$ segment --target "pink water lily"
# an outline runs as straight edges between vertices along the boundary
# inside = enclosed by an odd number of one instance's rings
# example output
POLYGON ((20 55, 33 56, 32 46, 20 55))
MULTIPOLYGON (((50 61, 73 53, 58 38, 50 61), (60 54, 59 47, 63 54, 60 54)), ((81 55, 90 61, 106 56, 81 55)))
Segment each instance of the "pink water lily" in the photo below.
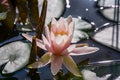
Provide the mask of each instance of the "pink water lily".
MULTIPOLYGON (((71 42, 73 35, 75 25, 73 20, 72 22, 72 18, 70 15, 67 19, 61 18, 57 21, 53 18, 51 23, 50 30, 47 25, 46 27, 45 25, 45 35, 42 35, 42 40, 38 39, 36 39, 37 45, 37 46, 47 51, 38 61, 30 65, 29 64, 29 68, 35 68, 42 67, 50 63, 51 63, 51 71, 53 75, 56 75, 60 69, 62 65, 62 64, 71 72, 76 76, 80 76, 80 74, 79 69, 78 69, 76 64, 72 58, 71 55, 75 56, 80 55, 82 55, 92 53, 98 50, 98 48, 96 47, 90 47, 86 46, 80 47, 76 46, 76 44, 71 44, 71 42)), ((31 36, 27 34, 22 34, 25 38, 32 42, 32 36, 31 36)))

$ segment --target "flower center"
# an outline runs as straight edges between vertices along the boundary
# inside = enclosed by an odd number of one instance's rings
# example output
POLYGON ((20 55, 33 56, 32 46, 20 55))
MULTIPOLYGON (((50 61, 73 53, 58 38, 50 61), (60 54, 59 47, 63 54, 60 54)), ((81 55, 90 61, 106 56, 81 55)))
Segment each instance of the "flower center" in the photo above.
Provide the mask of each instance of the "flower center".
POLYGON ((55 36, 55 40, 57 44, 59 44, 63 43, 63 40, 64 42, 67 38, 67 35, 61 35, 59 34, 55 36))
POLYGON ((61 35, 61 36, 69 34, 68 33, 64 31, 56 32, 58 31, 54 32, 55 36, 61 35))

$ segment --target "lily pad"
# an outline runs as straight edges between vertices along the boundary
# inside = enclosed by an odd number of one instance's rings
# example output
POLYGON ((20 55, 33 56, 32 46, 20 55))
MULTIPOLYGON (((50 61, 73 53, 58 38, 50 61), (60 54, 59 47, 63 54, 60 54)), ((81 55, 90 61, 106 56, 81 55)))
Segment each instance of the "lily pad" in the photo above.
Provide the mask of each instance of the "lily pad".
POLYGON ((82 30, 88 30, 92 29, 93 26, 91 25, 92 24, 87 21, 83 19, 75 18, 73 18, 73 20, 75 23, 75 30, 73 36, 72 43, 75 43, 81 40, 82 39, 89 38, 89 35, 84 31, 82 30))
MULTIPOLYGON (((120 34, 119 30, 120 32, 120 27, 118 31, 117 29, 117 26, 116 25, 114 26, 109 25, 111 26, 107 26, 103 28, 99 28, 93 37, 94 40, 104 45, 117 50, 120 51, 120 35, 118 34, 120 34), (104 36, 103 37, 103 35, 104 35, 104 36)), ((120 25, 118 26, 119 28, 120 26, 120 25)))
MULTIPOLYGON (((49 24, 51 20, 53 17, 58 18, 62 15, 65 9, 66 1, 64 0, 48 0, 47 12, 46 17, 45 24, 49 24)), ((27 18, 26 25, 25 26, 17 25, 17 30, 25 32, 23 31, 35 31, 35 29, 32 29, 30 26, 30 22, 29 24, 28 20, 27 18)), ((39 16, 41 14, 43 3, 44 0, 38 0, 39 16)))
POLYGON ((115 2, 118 0, 114 1, 116 0, 98 0, 98 6, 102 9, 99 9, 102 15, 106 18, 113 21, 119 21, 120 23, 120 16, 118 16, 118 13, 120 15, 120 11, 118 11, 120 6, 118 6, 119 4, 115 2), (119 20, 116 19, 119 17, 119 20))
MULTIPOLYGON (((58 18, 63 14, 65 7, 66 1, 64 0, 48 0, 48 5, 47 9, 46 22, 48 24, 50 22, 52 17, 58 18)), ((38 0, 39 6, 38 4, 39 10, 40 15, 41 13, 41 11, 43 3, 44 0, 38 0)))
POLYGON ((98 0, 98 6, 109 7, 113 6, 114 4, 115 6, 115 0, 98 0))
POLYGON ((83 76, 83 80, 120 80, 120 61, 118 60, 104 60, 106 61, 103 60, 101 61, 91 63, 88 65, 83 66, 83 65, 78 67, 80 68, 80 69, 83 76))
POLYGON ((120 22, 120 16, 118 16, 118 14, 120 15, 120 12, 118 13, 117 12, 115 13, 115 8, 112 8, 112 7, 111 8, 102 9, 102 10, 100 10, 101 14, 106 18, 113 21, 119 21, 120 22), (118 17, 119 17, 119 18, 118 17), (118 19, 117 18, 118 18, 118 19), (119 19, 119 20, 118 20, 119 19))
POLYGON ((28 63, 29 58, 30 54, 31 46, 30 44, 22 41, 15 41, 17 42, 13 42, 5 45, 1 47, 0 48, 0 65, 2 66, 4 63, 5 65, 2 71, 2 74, 5 74, 12 73, 21 69, 27 65, 28 63))
MULTIPOLYGON (((107 80, 111 75, 112 74, 108 74, 104 76, 100 77, 98 77, 96 73, 92 71, 85 69, 83 70, 82 71, 82 72, 84 80, 107 80)), ((98 70, 98 72, 99 72, 99 71, 98 70)))

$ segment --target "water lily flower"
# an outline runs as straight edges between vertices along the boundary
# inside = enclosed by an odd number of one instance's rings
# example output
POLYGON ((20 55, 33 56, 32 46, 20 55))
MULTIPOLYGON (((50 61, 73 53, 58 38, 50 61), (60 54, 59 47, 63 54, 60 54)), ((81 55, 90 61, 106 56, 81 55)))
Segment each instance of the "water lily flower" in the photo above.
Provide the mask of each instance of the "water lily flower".
MULTIPOLYGON (((36 38, 37 46, 47 51, 38 61, 30 65, 29 64, 29 68, 35 68, 42 67, 50 63, 51 63, 51 71, 53 75, 56 75, 59 71, 62 65, 62 64, 72 73, 76 76, 80 76, 80 72, 76 64, 72 58, 71 56, 73 55, 74 56, 87 54, 92 53, 98 50, 98 48, 96 47, 90 47, 86 46, 80 47, 75 44, 71 44, 71 42, 73 35, 75 25, 73 20, 72 22, 72 18, 70 15, 67 19, 61 18, 57 21, 53 18, 50 26, 50 30, 47 25, 46 27, 45 25, 45 35, 42 34, 42 40, 38 39, 37 40, 36 38)), ((32 41, 32 36, 31 36, 27 34, 22 34, 24 37, 30 41, 32 41)))

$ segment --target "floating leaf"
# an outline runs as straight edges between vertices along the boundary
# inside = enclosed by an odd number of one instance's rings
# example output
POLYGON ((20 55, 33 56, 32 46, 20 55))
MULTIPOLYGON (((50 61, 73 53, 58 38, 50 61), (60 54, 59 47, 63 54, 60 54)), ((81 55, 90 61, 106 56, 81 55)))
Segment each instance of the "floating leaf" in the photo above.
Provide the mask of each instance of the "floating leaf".
POLYGON ((75 30, 73 36, 72 42, 75 43, 81 40, 82 39, 89 38, 89 35, 88 34, 91 30, 93 26, 87 21, 83 19, 75 18, 73 18, 73 20, 75 23, 75 30), (86 30, 87 30, 87 31, 86 32, 86 30))
POLYGON ((26 64, 27 66, 30 54, 31 45, 25 42, 21 41, 15 41, 17 42, 13 42, 3 46, 3 47, 0 48, 0 65, 6 64, 5 65, 2 71, 3 74, 13 73, 14 72, 21 69, 21 68, 25 67, 26 64))
POLYGON ((83 69, 82 72, 84 80, 108 80, 108 79, 111 75, 112 74, 108 74, 101 77, 98 77, 96 73, 92 71, 87 69, 83 69))
POLYGON ((116 22, 120 22, 120 16, 117 15, 120 15, 120 11, 118 11, 119 9, 117 6, 116 9, 113 7, 110 8, 108 8, 100 10, 100 11, 103 16, 109 20, 116 21, 116 22), (117 8, 118 8, 118 9, 117 10, 117 8), (115 12, 115 10, 116 10, 116 11, 115 12))
MULTIPOLYGON (((66 0, 48 0, 47 14, 46 17, 46 24, 50 24, 48 23, 50 22, 52 17, 58 18, 64 13, 66 2, 66 0)), ((38 0, 39 6, 38 4, 39 8, 39 14, 41 14, 42 7, 43 3, 44 0, 38 0)))
POLYGON ((97 32, 94 34, 93 38, 96 41, 106 46, 114 49, 120 51, 120 35, 119 34, 120 34, 119 30, 120 31, 120 28, 117 29, 117 27, 120 27, 120 25, 117 26, 117 25, 109 25, 110 26, 103 27, 98 29, 97 32), (105 35, 104 34, 105 34, 105 35), (104 35, 104 36, 103 36, 104 35))
POLYGON ((98 6, 105 7, 113 7, 111 6, 115 5, 115 0, 104 0, 106 1, 102 0, 98 0, 97 4, 98 2, 98 6))

